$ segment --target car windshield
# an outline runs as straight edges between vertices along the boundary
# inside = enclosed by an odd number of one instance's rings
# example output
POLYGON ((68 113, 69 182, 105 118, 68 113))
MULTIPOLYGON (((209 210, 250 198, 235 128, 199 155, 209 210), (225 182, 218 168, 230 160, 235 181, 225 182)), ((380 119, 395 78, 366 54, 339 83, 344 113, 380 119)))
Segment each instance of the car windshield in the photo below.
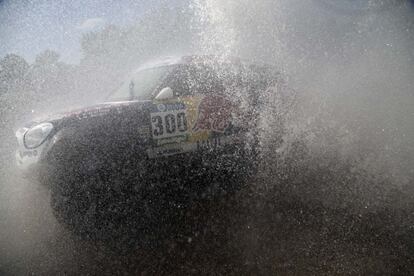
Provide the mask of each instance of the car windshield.
POLYGON ((151 100, 153 96, 155 90, 162 82, 171 71, 174 66, 162 66, 148 69, 140 70, 130 75, 123 83, 119 89, 109 96, 108 100, 112 101, 135 100, 151 100))
POLYGON ((219 75, 217 68, 213 68, 208 66, 200 65, 184 65, 178 67, 171 75, 167 81, 167 85, 172 88, 176 95, 184 95, 205 94, 213 92, 217 93, 224 91, 223 80, 219 75))

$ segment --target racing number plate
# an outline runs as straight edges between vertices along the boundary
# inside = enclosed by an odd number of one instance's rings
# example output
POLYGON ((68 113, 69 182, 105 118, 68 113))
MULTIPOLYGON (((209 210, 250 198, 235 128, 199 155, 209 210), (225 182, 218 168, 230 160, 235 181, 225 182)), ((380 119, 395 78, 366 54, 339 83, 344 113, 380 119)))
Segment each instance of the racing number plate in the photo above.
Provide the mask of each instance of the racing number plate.
POLYGON ((225 134, 225 131, 229 129, 232 123, 232 113, 234 108, 231 102, 223 96, 206 96, 204 97, 193 97, 184 99, 174 102, 165 102, 153 103, 150 114, 152 144, 147 151, 150 158, 160 157, 206 149, 214 149, 223 147, 234 142, 234 137, 229 134, 225 134))
POLYGON ((181 137, 184 139, 188 133, 187 112, 185 104, 181 103, 174 103, 170 104, 157 104, 155 112, 151 112, 150 117, 152 129, 152 136, 153 140, 156 140, 158 145, 168 143, 168 141, 172 142, 177 138, 181 137))

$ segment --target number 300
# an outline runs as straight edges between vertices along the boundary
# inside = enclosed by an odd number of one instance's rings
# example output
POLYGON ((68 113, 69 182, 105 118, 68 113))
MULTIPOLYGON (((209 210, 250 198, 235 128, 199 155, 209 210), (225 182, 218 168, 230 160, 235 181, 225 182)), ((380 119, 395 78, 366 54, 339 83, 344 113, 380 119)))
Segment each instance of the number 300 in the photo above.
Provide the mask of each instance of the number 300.
POLYGON ((160 136, 164 134, 165 133, 169 135, 172 134, 176 133, 177 131, 181 133, 187 131, 187 123, 186 114, 183 112, 175 114, 166 114, 163 119, 162 116, 156 116, 152 117, 153 136, 160 136))

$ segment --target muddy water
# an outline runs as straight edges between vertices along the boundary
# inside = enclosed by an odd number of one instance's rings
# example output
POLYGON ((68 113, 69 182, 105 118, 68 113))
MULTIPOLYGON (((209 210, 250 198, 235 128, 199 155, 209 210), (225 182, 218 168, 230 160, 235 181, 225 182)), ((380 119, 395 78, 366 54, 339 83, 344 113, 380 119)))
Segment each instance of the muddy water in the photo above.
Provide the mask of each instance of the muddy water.
MULTIPOLYGON (((361 215, 350 214, 347 210, 329 209, 319 204, 305 204, 290 193, 272 191, 272 197, 267 190, 260 191, 247 189, 225 202, 209 201, 196 203, 186 214, 183 220, 175 223, 171 235, 164 238, 158 245, 142 247, 132 241, 139 237, 129 236, 103 243, 76 237, 60 226, 55 220, 49 207, 47 191, 33 182, 24 179, 9 170, 9 181, 2 186, 1 264, 0 271, 5 275, 46 274, 64 273, 69 274, 100 274, 147 273, 151 274, 214 273, 259 273, 263 274, 284 273, 306 274, 313 273, 407 273, 413 271, 412 260, 412 229, 407 223, 411 213, 393 209, 386 209, 373 213, 361 215)), ((264 179, 255 179, 257 185, 264 179)))

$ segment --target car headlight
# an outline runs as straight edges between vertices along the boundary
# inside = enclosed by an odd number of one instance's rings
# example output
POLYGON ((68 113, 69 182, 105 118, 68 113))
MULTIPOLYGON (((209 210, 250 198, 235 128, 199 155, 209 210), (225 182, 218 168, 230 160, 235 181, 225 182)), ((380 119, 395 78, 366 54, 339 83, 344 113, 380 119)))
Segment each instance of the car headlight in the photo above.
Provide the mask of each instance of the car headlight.
POLYGON ((30 149, 38 147, 46 140, 53 128, 53 125, 50 123, 42 123, 40 124, 35 126, 29 129, 24 135, 24 143, 25 147, 30 149))

